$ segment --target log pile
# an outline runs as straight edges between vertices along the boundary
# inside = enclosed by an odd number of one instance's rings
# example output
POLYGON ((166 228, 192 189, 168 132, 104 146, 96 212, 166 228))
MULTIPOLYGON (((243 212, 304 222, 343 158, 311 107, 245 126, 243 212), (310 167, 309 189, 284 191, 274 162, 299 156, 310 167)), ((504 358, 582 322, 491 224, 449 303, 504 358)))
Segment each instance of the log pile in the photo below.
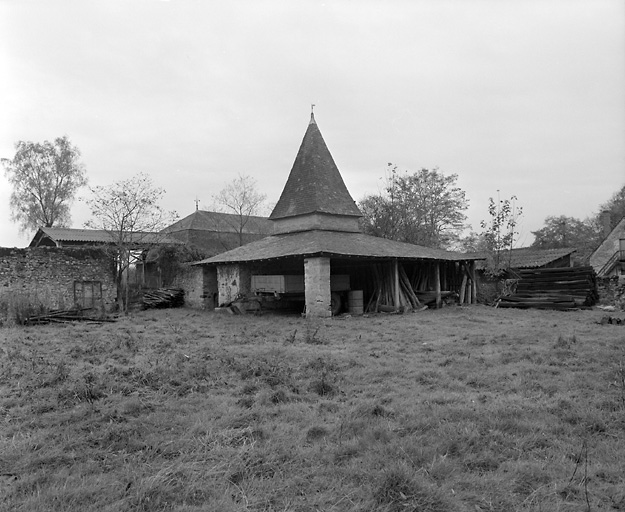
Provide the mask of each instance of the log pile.
POLYGON ((142 305, 143 309, 158 308, 169 308, 182 307, 184 304, 184 290, 175 288, 163 288, 161 289, 146 290, 143 292, 142 305))
POLYGON ((515 293, 509 296, 501 297, 497 307, 520 308, 561 309, 569 309, 592 306, 596 303, 598 296, 595 272, 591 266, 575 267, 520 270, 520 279, 515 293))
POLYGON ((394 265, 373 265, 373 271, 374 291, 365 311, 373 312, 384 311, 384 312, 403 311, 419 308, 423 306, 413 289, 409 279, 402 265, 396 262, 394 265))

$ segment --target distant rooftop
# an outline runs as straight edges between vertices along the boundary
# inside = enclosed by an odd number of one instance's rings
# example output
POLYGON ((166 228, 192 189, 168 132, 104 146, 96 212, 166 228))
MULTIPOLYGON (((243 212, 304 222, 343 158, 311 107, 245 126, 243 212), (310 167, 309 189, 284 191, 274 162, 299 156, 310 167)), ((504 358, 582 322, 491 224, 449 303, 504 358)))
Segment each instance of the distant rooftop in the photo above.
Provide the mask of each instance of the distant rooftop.
MULTIPOLYGON (((525 268, 539 268, 549 264, 576 252, 576 248, 537 249, 539 248, 525 247, 512 249, 510 255, 510 267, 522 269, 525 268)), ((483 256, 483 260, 486 256, 485 252, 472 253, 473 254, 483 256)), ((505 252, 506 258, 509 253, 505 252)), ((478 264, 478 268, 482 265, 478 264)))
MULTIPOLYGON (((188 230, 211 231, 223 233, 229 232, 234 233, 238 233, 238 224, 240 219, 239 215, 201 210, 196 211, 168 227, 165 231, 171 233, 188 230)), ((269 234, 273 232, 273 224, 267 217, 255 216, 247 216, 243 228, 243 233, 248 233, 253 234, 264 233, 269 234)))
MULTIPOLYGON (((76 245, 99 244, 110 244, 115 242, 114 237, 108 231, 102 230, 44 227, 40 227, 30 243, 28 247, 36 247, 42 245, 76 245)), ((132 242, 147 244, 178 244, 183 243, 178 240, 160 233, 144 232, 134 232, 130 240, 132 242)))

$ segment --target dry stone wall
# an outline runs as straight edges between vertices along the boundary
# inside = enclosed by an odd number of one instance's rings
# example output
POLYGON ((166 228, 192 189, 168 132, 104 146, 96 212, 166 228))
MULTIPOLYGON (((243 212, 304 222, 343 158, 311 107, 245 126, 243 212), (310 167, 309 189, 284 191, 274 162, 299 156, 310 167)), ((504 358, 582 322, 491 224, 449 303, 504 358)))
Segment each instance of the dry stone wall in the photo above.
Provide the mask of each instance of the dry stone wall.
POLYGON ((52 309, 64 309, 72 307, 76 301, 109 311, 115 306, 116 289, 112 262, 103 251, 97 248, 70 247, 0 248, 0 305, 5 305, 20 298, 27 300, 34 305, 52 309))

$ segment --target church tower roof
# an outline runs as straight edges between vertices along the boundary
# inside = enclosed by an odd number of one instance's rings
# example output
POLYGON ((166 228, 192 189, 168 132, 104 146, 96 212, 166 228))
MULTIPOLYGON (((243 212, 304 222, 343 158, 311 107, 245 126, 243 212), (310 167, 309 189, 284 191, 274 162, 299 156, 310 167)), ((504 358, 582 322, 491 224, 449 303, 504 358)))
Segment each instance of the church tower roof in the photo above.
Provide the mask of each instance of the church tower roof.
POLYGON ((310 214, 325 214, 352 217, 356 218, 362 215, 350 194, 328 149, 314 118, 311 112, 311 118, 286 184, 278 201, 269 218, 275 220, 310 214))

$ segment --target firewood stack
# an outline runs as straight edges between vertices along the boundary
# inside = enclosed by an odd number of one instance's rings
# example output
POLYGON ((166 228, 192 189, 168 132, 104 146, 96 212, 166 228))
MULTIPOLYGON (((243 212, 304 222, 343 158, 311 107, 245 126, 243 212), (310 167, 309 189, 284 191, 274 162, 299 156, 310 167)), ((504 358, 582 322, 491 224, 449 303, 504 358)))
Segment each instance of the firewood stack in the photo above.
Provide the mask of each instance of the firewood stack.
POLYGON ((561 309, 568 309, 593 306, 598 298, 595 273, 593 268, 589 266, 583 267, 574 267, 520 270, 520 277, 515 294, 501 298, 498 307, 521 308, 561 309))
POLYGON ((143 309, 156 308, 169 308, 182 307, 184 304, 184 290, 175 288, 162 288, 164 289, 144 290, 142 304, 143 309))

